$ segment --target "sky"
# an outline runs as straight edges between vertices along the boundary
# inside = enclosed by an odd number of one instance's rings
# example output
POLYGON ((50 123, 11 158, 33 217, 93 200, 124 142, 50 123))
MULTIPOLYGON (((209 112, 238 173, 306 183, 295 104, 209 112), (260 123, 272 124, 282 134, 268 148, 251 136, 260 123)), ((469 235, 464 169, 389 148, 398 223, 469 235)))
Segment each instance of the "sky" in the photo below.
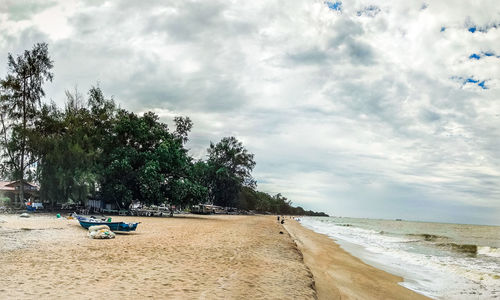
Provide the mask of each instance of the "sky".
POLYGON ((136 1, 132 0, 42 1, 1 0, 0 5, 0 77, 7 73, 7 53, 18 55, 38 42, 47 42, 54 65, 54 81, 46 84, 47 99, 63 105, 64 91, 77 89, 83 93, 97 84, 123 108, 137 112, 154 111, 170 125, 174 116, 188 116, 195 122, 188 145, 194 158, 205 158, 208 145, 226 136, 236 136, 254 156, 257 164, 253 173, 259 189, 273 194, 280 193, 304 208, 342 216, 500 225, 500 7, 496 1, 393 1, 365 0, 343 1, 290 0, 286 1, 136 1))

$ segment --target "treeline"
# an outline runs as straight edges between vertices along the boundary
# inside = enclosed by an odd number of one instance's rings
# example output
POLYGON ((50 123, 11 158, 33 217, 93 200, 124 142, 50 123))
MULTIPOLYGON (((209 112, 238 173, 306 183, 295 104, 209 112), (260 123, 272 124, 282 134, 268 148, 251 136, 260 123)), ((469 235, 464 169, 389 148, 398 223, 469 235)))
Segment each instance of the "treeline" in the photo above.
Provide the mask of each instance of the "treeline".
MULTIPOLYGON (((189 117, 174 117, 175 128, 171 130, 152 111, 139 115, 118 107, 112 98, 106 98, 98 86, 92 87, 85 97, 76 90, 66 93, 65 107, 61 108, 52 102, 48 104, 41 101, 45 94, 43 88, 44 82, 53 80, 52 61, 49 57, 47 44, 40 43, 16 58, 8 54, 8 76, 0 81, 1 153, 1 167, 2 177, 12 180, 26 180, 40 183, 40 199, 51 204, 72 202, 84 205, 90 199, 100 199, 126 209, 135 201, 150 205, 169 204, 184 207, 200 203, 209 203, 221 206, 279 214, 312 215, 323 215, 292 206, 292 202, 278 194, 274 196, 256 190, 256 183, 250 174, 255 166, 254 156, 234 137, 226 137, 217 143, 209 143, 206 160, 197 160, 191 157, 185 147, 193 124, 189 117)), ((23 186, 19 198, 24 199, 23 186)))
POLYGON ((279 193, 273 196, 267 193, 258 191, 252 188, 245 186, 243 186, 240 191, 237 206, 242 209, 253 210, 261 213, 270 212, 274 214, 289 215, 323 216, 329 216, 323 212, 315 212, 310 210, 306 211, 301 206, 295 207, 292 205, 292 201, 284 197, 279 193))

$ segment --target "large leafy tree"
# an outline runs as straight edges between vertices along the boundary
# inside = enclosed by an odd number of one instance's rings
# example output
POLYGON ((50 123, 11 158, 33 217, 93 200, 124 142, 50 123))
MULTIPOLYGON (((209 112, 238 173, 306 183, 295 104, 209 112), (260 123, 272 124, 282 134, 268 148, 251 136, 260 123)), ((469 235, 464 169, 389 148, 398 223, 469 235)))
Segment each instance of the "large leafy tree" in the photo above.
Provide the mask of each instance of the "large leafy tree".
POLYGON ((101 183, 104 199, 114 202, 121 206, 128 206, 132 201, 137 200, 147 204, 157 204, 168 201, 182 201, 185 197, 185 186, 190 182, 186 179, 191 161, 182 145, 182 141, 169 132, 166 124, 159 122, 158 116, 151 112, 145 113, 142 117, 124 110, 120 110, 113 125, 111 134, 104 143, 102 159, 102 179, 101 183))
POLYGON ((255 180, 251 177, 251 172, 255 166, 254 155, 250 153, 244 148, 243 144, 234 137, 224 137, 219 143, 215 144, 211 143, 208 149, 208 158, 207 162, 209 170, 207 181, 211 198, 214 204, 225 206, 236 206, 238 195, 243 186, 251 187, 255 187, 255 180))
POLYGON ((106 135, 110 133, 105 126, 109 127, 114 117, 115 108, 113 100, 105 100, 99 87, 93 87, 89 92, 89 98, 87 106, 83 102, 83 97, 75 89, 75 93, 66 92, 67 100, 64 111, 59 110, 54 104, 43 106, 40 119, 36 124, 35 131, 40 135, 33 135, 33 139, 38 146, 36 151, 41 159, 38 165, 38 176, 41 187, 41 195, 42 199, 53 203, 70 201, 83 204, 86 200, 88 195, 95 191, 98 180, 100 158, 102 151, 102 142, 107 139, 106 135))
MULTIPOLYGON (((27 50, 15 58, 12 54, 8 53, 8 73, 5 79, 0 81, 1 94, 0 111, 0 119, 1 123, 3 171, 11 178, 24 181, 27 170, 38 160, 33 154, 34 145, 29 144, 29 131, 34 127, 35 121, 40 117, 41 100, 45 95, 43 86, 46 81, 52 81, 53 77, 52 69, 53 63, 48 54, 48 45, 44 43, 37 43, 31 50, 27 50)), ((24 185, 21 183, 20 194, 20 200, 24 199, 24 185)))

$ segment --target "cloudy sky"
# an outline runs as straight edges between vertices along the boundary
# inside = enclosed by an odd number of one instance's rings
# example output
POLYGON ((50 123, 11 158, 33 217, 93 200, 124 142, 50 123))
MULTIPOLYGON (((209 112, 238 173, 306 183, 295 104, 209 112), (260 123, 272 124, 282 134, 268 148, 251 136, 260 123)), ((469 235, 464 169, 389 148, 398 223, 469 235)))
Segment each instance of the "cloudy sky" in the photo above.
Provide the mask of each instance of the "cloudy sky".
POLYGON ((106 1, 102 0, 72 1, 34 1, 2 0, 0 4, 0 76, 5 76, 7 53, 19 54, 37 42, 47 42, 54 65, 55 80, 46 86, 47 96, 62 105, 65 91, 75 87, 84 92, 97 83, 124 108, 138 112, 153 110, 167 123, 176 115, 188 115, 195 122, 189 145, 193 156, 203 158, 209 142, 231 135, 238 137, 255 156, 257 163, 254 173, 259 189, 272 193, 281 192, 297 205, 342 216, 443 221, 465 223, 500 224, 500 9, 496 1, 386 1, 372 0, 336 1, 297 0, 289 1, 106 1))

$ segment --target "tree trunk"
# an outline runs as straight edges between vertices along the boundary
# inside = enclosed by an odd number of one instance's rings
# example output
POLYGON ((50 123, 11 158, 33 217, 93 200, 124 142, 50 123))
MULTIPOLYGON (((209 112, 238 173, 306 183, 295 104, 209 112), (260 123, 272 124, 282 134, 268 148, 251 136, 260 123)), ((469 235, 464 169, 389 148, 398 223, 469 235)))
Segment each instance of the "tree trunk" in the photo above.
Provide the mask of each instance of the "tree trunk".
POLYGON ((24 162, 25 149, 26 133, 26 80, 23 80, 23 127, 22 138, 21 153, 20 174, 20 204, 21 206, 24 202, 24 167, 25 169, 24 162))

